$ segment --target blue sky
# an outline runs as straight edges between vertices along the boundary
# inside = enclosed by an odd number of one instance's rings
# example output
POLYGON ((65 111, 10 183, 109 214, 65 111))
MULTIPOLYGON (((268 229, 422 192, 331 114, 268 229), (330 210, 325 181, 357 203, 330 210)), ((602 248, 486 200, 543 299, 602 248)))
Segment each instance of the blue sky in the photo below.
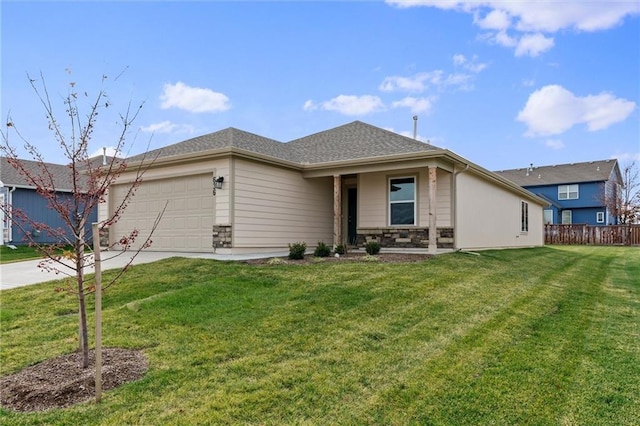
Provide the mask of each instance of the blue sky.
POLYGON ((129 101, 144 104, 129 140, 129 155, 160 147, 231 126, 284 142, 356 120, 412 136, 414 115, 418 115, 418 138, 451 150, 490 170, 617 158, 625 162, 640 158, 640 4, 636 1, 492 1, 394 0, 386 2, 148 2, 49 2, 3 1, 0 7, 2 28, 1 111, 52 162, 66 161, 48 130, 43 110, 27 80, 27 73, 39 80, 42 73, 61 120, 65 116, 60 100, 73 81, 75 90, 96 94, 103 74, 107 75, 105 87, 112 104, 99 121, 90 151, 114 144, 116 112, 124 112, 129 101))

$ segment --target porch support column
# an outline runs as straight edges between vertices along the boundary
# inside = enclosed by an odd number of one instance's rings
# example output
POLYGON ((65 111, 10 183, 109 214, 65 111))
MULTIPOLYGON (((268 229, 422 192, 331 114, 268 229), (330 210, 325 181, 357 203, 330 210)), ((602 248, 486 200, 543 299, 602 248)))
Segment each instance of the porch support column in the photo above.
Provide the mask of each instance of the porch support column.
POLYGON ((342 192, 341 177, 340 175, 334 175, 333 186, 333 196, 334 204, 333 209, 334 213, 333 224, 333 243, 334 249, 338 245, 342 244, 342 203, 341 196, 342 192))
POLYGON ((428 169, 429 191, 429 203, 428 207, 429 221, 429 235, 428 254, 437 254, 437 218, 436 214, 437 192, 437 167, 433 166, 429 166, 428 169))

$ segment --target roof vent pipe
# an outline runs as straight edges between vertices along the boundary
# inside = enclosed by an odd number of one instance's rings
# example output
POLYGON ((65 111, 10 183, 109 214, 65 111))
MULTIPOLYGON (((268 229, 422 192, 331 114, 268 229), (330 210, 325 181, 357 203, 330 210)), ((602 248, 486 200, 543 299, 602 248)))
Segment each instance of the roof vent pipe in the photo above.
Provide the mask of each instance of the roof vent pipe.
POLYGON ((103 147, 103 152, 102 165, 105 166, 106 166, 107 162, 106 156, 106 152, 107 148, 105 147, 103 147))
POLYGON ((417 126, 418 116, 416 115, 413 116, 414 124, 414 126, 413 137, 415 141, 417 138, 417 126))

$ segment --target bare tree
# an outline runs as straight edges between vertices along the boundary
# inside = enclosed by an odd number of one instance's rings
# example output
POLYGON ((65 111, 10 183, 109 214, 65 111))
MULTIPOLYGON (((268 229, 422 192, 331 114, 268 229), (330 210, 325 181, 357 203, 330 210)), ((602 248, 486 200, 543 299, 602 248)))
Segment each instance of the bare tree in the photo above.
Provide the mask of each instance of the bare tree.
POLYGON ((640 171, 636 162, 632 161, 623 167, 621 173, 621 184, 606 186, 600 195, 599 199, 607 208, 620 224, 631 224, 640 222, 640 171))
MULTIPOLYGON (((114 156, 103 162, 89 158, 89 144, 95 131, 98 115, 112 105, 105 88, 107 76, 102 76, 100 89, 95 97, 77 89, 74 82, 69 83, 67 93, 61 98, 64 105, 64 120, 59 120, 42 73, 39 80, 26 76, 44 110, 50 132, 67 160, 65 177, 54 172, 52 164, 45 162, 40 150, 22 134, 9 115, 2 133, 1 151, 9 163, 47 203, 48 208, 55 211, 65 225, 59 228, 32 219, 27 212, 10 207, 1 207, 14 223, 24 231, 26 242, 37 247, 44 257, 38 266, 44 270, 67 276, 64 286, 57 289, 77 296, 79 313, 79 349, 83 355, 83 367, 87 368, 89 364, 89 348, 86 311, 86 296, 95 290, 93 278, 89 279, 85 274, 85 268, 94 266, 95 260, 90 241, 100 236, 91 234, 91 219, 99 204, 105 202, 109 188, 127 168, 126 160, 114 156), (54 244, 41 244, 28 229, 34 229, 49 236, 54 244), (20 158, 12 137, 15 137, 34 161, 26 161, 20 158), (60 192, 61 188, 70 189, 68 193, 60 192)), ((117 152, 124 152, 125 144, 132 131, 132 126, 142 107, 142 103, 133 109, 130 101, 124 113, 118 113, 117 128, 111 141, 117 152)), ((102 231, 120 219, 133 195, 141 183, 144 172, 151 165, 152 161, 138 168, 125 196, 100 225, 102 231)), ((114 283, 130 265, 139 252, 151 244, 150 234, 136 251, 127 252, 140 237, 137 229, 117 240, 118 249, 110 253, 114 256, 130 253, 130 260, 103 289, 114 283)), ((161 217, 159 212, 152 234, 161 217)))

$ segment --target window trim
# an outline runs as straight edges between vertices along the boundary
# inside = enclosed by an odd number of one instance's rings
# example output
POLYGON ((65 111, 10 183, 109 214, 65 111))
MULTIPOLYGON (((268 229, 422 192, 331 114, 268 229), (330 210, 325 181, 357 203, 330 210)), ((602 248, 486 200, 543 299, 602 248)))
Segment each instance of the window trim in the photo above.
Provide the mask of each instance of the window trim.
POLYGON ((417 226, 417 193, 418 179, 416 175, 409 175, 407 176, 398 176, 388 177, 387 182, 387 195, 388 217, 388 223, 390 227, 417 226), (413 199, 411 200, 391 201, 391 190, 392 180, 400 180, 403 179, 413 179, 413 199), (413 224, 392 224, 392 217, 391 208, 392 204, 408 203, 413 202, 413 224))
POLYGON ((529 229, 529 203, 523 200, 521 200, 520 211, 520 219, 521 217, 520 225, 520 232, 521 234, 528 233, 529 229))
POLYGON ((544 209, 543 212, 543 216, 544 224, 554 224, 554 210, 552 209, 544 209), (546 216, 550 213, 551 216, 549 221, 545 220, 547 219, 546 216))
POLYGON ((605 212, 596 212, 596 223, 605 223, 605 212))
POLYGON ((579 199, 579 184, 568 184, 564 185, 558 185, 558 200, 575 200, 579 199), (571 194, 575 192, 575 197, 571 197, 571 194), (575 191, 571 190, 575 187, 575 191), (565 195, 563 196, 560 195, 565 195))

